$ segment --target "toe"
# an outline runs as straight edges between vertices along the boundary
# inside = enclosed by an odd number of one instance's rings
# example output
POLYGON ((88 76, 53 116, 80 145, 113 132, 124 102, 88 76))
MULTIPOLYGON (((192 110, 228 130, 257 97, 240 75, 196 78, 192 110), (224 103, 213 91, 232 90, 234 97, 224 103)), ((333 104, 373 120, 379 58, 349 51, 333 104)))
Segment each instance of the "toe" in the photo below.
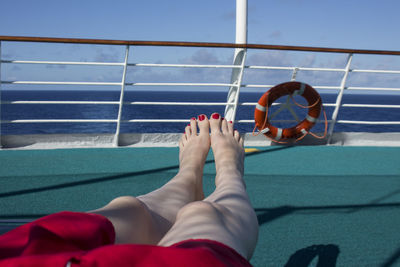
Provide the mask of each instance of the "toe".
POLYGON ((179 148, 182 149, 183 148, 185 143, 186 143, 187 139, 186 138, 186 134, 182 134, 182 136, 179 142, 179 148))
POLYGON ((243 137, 240 137, 239 141, 239 145, 240 144, 243 149, 244 147, 244 141, 243 137))
POLYGON ((226 120, 224 119, 222 119, 221 124, 221 130, 224 134, 228 134, 229 133, 228 124, 226 120))
POLYGON ((234 130, 234 138, 239 142, 241 138, 239 132, 236 130, 234 130))
POLYGON ((231 121, 227 122, 227 124, 228 132, 233 135, 234 134, 234 130, 233 123, 234 122, 231 121))
POLYGON ((209 127, 210 129, 209 121, 206 115, 202 114, 198 116, 198 119, 197 124, 199 128, 200 134, 209 134, 209 127))
POLYGON ((195 118, 192 118, 190 121, 190 129, 192 134, 195 135, 197 134, 197 123, 195 118))
POLYGON ((221 132, 221 116, 217 113, 213 113, 211 116, 210 123, 211 133, 221 132))
POLYGON ((186 138, 190 137, 192 135, 191 124, 187 125, 185 128, 185 132, 186 138))

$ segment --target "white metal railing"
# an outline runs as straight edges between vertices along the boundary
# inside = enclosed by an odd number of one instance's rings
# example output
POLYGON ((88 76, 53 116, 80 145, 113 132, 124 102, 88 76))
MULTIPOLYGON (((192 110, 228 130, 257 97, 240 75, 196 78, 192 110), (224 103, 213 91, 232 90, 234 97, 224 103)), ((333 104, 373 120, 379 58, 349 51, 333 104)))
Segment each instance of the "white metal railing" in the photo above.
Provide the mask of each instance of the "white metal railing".
MULTIPOLYGON (((228 44, 186 43, 168 43, 140 42, 116 43, 125 46, 125 56, 123 62, 114 62, 110 63, 98 62, 52 61, 16 60, 1 59, 1 44, 9 41, 17 41, 21 39, 9 37, 0 37, 0 90, 2 85, 12 84, 19 85, 84 85, 121 86, 119 101, 4 101, 0 100, 0 104, 34 104, 38 105, 53 104, 67 104, 118 105, 117 119, 36 119, 2 120, 0 126, 7 123, 63 123, 67 122, 78 123, 116 123, 115 144, 118 145, 121 123, 146 122, 187 122, 189 119, 132 119, 122 120, 123 105, 172 105, 181 106, 206 105, 225 106, 225 116, 238 123, 255 123, 252 118, 247 119, 235 120, 236 111, 238 106, 255 106, 257 103, 238 103, 240 88, 271 88, 275 84, 242 84, 245 69, 253 70, 292 70, 292 80, 296 80, 297 73, 311 71, 328 72, 337 72, 343 74, 340 86, 312 85, 315 89, 326 90, 338 90, 337 98, 335 103, 325 103, 324 106, 334 108, 330 121, 328 140, 328 144, 336 123, 350 124, 373 124, 400 125, 400 121, 374 121, 338 120, 337 116, 341 107, 360 108, 400 108, 400 105, 342 104, 342 98, 345 90, 365 90, 400 91, 400 88, 346 86, 349 73, 400 74, 400 70, 380 70, 356 69, 351 66, 354 53, 382 54, 382 51, 350 50, 330 49, 334 52, 347 54, 348 58, 345 68, 325 68, 290 66, 264 66, 246 65, 246 53, 249 48, 280 50, 311 51, 318 53, 333 52, 329 49, 315 48, 301 48, 281 46, 248 45, 228 44), (51 81, 4 80, 1 75, 1 67, 5 64, 85 65, 100 66, 118 66, 123 68, 121 82, 51 81), (237 55, 241 54, 233 65, 197 64, 166 64, 144 63, 128 63, 130 47, 136 45, 154 45, 158 46, 169 45, 173 46, 216 47, 223 47, 236 48, 237 55), (124 100, 124 93, 126 86, 186 86, 219 87, 230 88, 226 102, 154 102, 133 101, 129 102, 124 100), (149 82, 127 82, 127 67, 191 68, 223 68, 232 70, 231 83, 193 83, 187 82, 171 83, 149 82)), ((103 40, 80 40, 79 43, 90 44, 100 42, 103 40)), ((52 41, 57 43, 64 42, 74 42, 74 39, 53 39, 52 41)), ((28 39, 22 41, 35 42, 41 41, 41 38, 28 39)), ((388 54, 398 56, 400 52, 383 51, 388 54)), ((103 43, 106 44, 115 45, 115 43, 103 43)))

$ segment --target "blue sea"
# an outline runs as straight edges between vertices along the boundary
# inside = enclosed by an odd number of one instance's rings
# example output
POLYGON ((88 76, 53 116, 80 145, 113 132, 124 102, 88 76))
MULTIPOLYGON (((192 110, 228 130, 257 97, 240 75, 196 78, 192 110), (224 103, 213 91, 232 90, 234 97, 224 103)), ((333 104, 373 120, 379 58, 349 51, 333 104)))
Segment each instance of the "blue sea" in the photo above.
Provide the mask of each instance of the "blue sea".
MULTIPOLYGON (((118 105, 89 105, 81 104, 77 105, 55 104, 38 105, 34 104, 2 104, 1 109, 1 120, 33 119, 116 119, 118 111, 118 105)), ((214 112, 224 113, 224 106, 187 106, 123 105, 122 120, 137 119, 189 119, 200 114, 209 115, 214 112)), ((114 133, 116 129, 116 123, 17 123, 13 124, 7 123, 2 125, 1 133, 5 135, 14 134, 45 134, 68 133, 114 133)), ((57 101, 119 101, 119 91, 75 91, 71 90, 67 91, 31 91, 9 90, 2 92, 2 101, 26 100, 57 101)), ((126 91, 124 101, 173 101, 196 102, 208 101, 217 102, 226 102, 226 92, 198 92, 176 91, 126 91)), ((400 109, 352 108, 342 108, 339 113, 338 118, 344 120, 376 121, 380 120, 395 121, 400 121, 400 109)), ((121 123, 121 133, 182 133, 186 123, 121 123)), ((343 103, 360 104, 400 104, 400 95, 376 95, 344 94, 343 103)), ((400 132, 400 125, 372 125, 336 124, 335 132, 349 131, 354 132, 400 132)), ((254 106, 240 106, 235 119, 243 119, 252 120, 254 116, 254 106)), ((257 102, 263 93, 245 92, 240 95, 240 102, 257 102)), ((252 132, 254 127, 253 123, 236 123, 235 127, 241 132, 252 132)), ((335 103, 337 95, 331 94, 321 94, 323 103, 335 103)), ((324 128, 324 123, 318 123, 312 131, 322 132, 324 128)), ((333 107, 325 107, 328 119, 332 117, 333 107)), ((282 113, 275 119, 292 119, 292 117, 286 118, 288 114, 282 113)), ((305 111, 300 111, 299 118, 303 119, 305 111)), ((277 127, 287 127, 287 125, 277 123, 277 127)), ((324 121, 322 114, 320 120, 324 121)))

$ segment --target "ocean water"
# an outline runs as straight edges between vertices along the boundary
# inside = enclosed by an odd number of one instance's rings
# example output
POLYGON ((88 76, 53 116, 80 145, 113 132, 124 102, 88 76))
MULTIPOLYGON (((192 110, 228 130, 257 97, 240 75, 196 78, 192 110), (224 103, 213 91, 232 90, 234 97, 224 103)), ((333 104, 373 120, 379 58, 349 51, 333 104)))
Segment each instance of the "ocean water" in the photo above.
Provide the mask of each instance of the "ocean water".
MULTIPOLYGON (((118 105, 91 105, 79 104, 75 105, 55 104, 38 105, 34 104, 20 104, 16 105, 5 104, 1 105, 1 120, 33 119, 116 119, 118 112, 118 105)), ((137 119, 189 119, 200 114, 209 115, 214 112, 224 113, 224 106, 187 106, 123 105, 122 120, 137 119)), ((116 123, 18 123, 14 124, 4 123, 1 130, 2 135, 17 134, 43 134, 66 133, 114 133, 116 129, 116 123)), ((2 101, 28 100, 99 101, 119 101, 119 91, 64 91, 60 90, 54 91, 28 91, 10 90, 2 92, 2 101)), ((126 91, 124 101, 174 101, 197 102, 203 101, 226 102, 226 92, 146 91, 126 91)), ((400 109, 354 108, 342 108, 339 113, 338 118, 344 120, 377 121, 381 120, 394 121, 400 121, 400 109)), ((121 123, 121 133, 166 133, 183 132, 186 123, 121 123)), ((344 94, 343 103, 363 104, 400 104, 400 95, 374 95, 344 94)), ((372 125, 336 124, 334 132, 400 132, 400 125, 372 125)), ((239 106, 236 119, 254 120, 254 106, 239 106)), ((263 93, 241 93, 239 102, 257 102, 263 93)), ((242 132, 253 132, 254 123, 236 123, 235 128, 242 132)), ((321 94, 323 103, 335 103, 336 95, 330 94, 321 94)), ((312 130, 321 133, 324 129, 324 118, 321 114, 320 121, 312 130)), ((287 111, 279 114, 275 119, 279 120, 292 119, 292 115, 287 111)), ((296 107, 295 111, 301 120, 305 115, 306 110, 296 107)), ((278 127, 287 127, 292 126, 296 123, 278 123, 273 123, 278 127)), ((324 107, 329 120, 333 111, 333 107, 324 107)), ((301 96, 297 101, 304 105, 301 96)), ((273 107, 270 111, 271 115, 277 107, 273 107)))

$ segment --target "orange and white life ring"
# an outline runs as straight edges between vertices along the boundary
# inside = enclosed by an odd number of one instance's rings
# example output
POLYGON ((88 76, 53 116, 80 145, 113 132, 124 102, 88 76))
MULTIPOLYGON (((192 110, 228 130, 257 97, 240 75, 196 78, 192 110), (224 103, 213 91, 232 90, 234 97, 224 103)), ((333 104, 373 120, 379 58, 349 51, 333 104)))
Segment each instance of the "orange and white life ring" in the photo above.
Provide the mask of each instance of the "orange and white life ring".
POLYGON ((307 84, 299 82, 287 82, 275 86, 265 93, 259 100, 256 106, 254 116, 256 126, 260 132, 271 139, 278 141, 288 139, 300 139, 309 133, 310 130, 315 124, 320 115, 322 104, 320 96, 314 88, 307 84), (274 101, 285 95, 289 95, 293 96, 298 95, 304 97, 307 101, 309 105, 303 108, 308 108, 308 113, 305 119, 300 122, 295 126, 290 128, 278 128, 270 124, 268 117, 268 110, 274 101))

